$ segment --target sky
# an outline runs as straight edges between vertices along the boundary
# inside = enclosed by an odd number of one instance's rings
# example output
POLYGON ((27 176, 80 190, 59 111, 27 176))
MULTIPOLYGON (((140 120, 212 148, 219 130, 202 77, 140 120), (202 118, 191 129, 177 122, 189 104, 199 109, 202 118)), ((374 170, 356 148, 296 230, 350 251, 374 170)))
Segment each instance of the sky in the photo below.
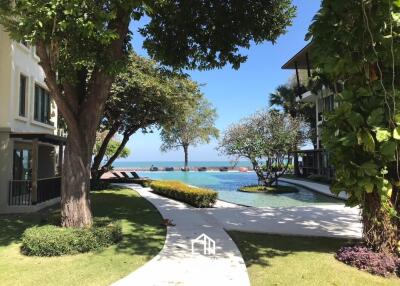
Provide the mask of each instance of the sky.
MULTIPOLYGON (((209 71, 187 71, 191 78, 202 85, 201 89, 205 96, 214 106, 217 110, 218 116, 216 127, 222 132, 231 124, 237 122, 242 118, 248 116, 261 109, 268 107, 268 97, 279 85, 285 84, 292 75, 293 71, 282 70, 281 66, 306 45, 305 36, 314 16, 320 7, 320 0, 293 0, 294 4, 297 8, 297 15, 287 33, 279 37, 274 45, 268 42, 257 45, 253 45, 247 50, 242 51, 248 56, 247 62, 241 65, 240 70, 233 70, 230 66, 209 71)), ((158 131, 150 134, 143 134, 139 132, 133 135, 127 145, 132 154, 123 161, 183 161, 183 150, 178 150, 165 153, 160 151, 161 142, 158 131)), ((210 144, 197 146, 189 149, 189 161, 224 161, 230 159, 219 154, 216 148, 218 144, 218 140, 213 140, 210 144)), ((144 57, 148 55, 142 47, 143 38, 135 32, 132 43, 136 52, 144 57)), ((138 28, 132 26, 130 30, 134 31, 138 28)))

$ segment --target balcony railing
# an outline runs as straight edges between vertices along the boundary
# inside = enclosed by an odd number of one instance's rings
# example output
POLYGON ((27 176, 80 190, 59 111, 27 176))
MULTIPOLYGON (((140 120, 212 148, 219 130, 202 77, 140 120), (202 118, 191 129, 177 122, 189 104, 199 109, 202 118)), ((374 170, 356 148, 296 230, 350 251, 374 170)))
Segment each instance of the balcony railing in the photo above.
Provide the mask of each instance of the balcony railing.
POLYGON ((37 187, 37 203, 41 203, 55 198, 60 197, 61 191, 61 177, 51 177, 53 178, 39 179, 38 178, 37 187))
POLYGON ((50 177, 52 178, 37 179, 37 192, 36 197, 33 196, 32 191, 32 180, 14 180, 10 181, 9 192, 9 205, 13 206, 30 205, 44 202, 50 200, 54 198, 60 197, 61 189, 61 177, 50 177))
POLYGON ((8 201, 9 205, 30 205, 31 203, 31 181, 29 180, 11 180, 9 186, 9 199, 8 201))

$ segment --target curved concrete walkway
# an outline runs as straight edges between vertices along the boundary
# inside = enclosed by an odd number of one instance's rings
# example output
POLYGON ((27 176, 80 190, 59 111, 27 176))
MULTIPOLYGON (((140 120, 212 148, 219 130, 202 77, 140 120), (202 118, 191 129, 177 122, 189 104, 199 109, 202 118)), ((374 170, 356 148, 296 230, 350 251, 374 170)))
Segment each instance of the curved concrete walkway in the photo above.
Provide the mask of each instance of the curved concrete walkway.
POLYGON ((339 195, 333 194, 330 190, 330 186, 328 185, 315 182, 312 182, 299 179, 281 178, 278 180, 285 182, 286 182, 304 187, 310 189, 314 191, 331 197, 338 198, 343 200, 347 200, 349 196, 345 193, 340 193, 339 195))
POLYGON ((143 197, 150 201, 160 212, 164 219, 172 219, 176 226, 174 227, 168 227, 166 241, 163 249, 158 255, 145 265, 129 275, 113 284, 116 286, 135 285, 146 286, 183 285, 188 286, 225 285, 250 286, 246 266, 238 249, 232 240, 224 230, 222 225, 212 216, 203 211, 199 211, 184 204, 152 193, 149 188, 143 188, 137 185, 131 184, 124 184, 124 186, 130 187, 135 190, 143 197), (216 254, 211 256, 206 256, 199 254, 202 249, 198 249, 198 254, 192 254, 191 249, 191 241, 203 233, 215 240, 216 246, 216 254))
POLYGON ((163 249, 158 255, 145 265, 112 285, 119 286, 131 285, 150 286, 179 285, 192 286, 219 285, 246 286, 250 285, 245 264, 239 250, 224 229, 251 232, 269 233, 295 235, 352 238, 361 238, 362 227, 358 208, 348 208, 341 204, 337 205, 319 205, 299 207, 264 208, 246 207, 221 201, 217 201, 215 208, 197 209, 177 201, 160 196, 152 192, 150 188, 144 188, 135 184, 121 184, 135 190, 157 208, 165 219, 172 219, 176 226, 168 227, 166 241, 163 249), (203 233, 206 234, 216 241, 216 255, 206 256, 191 253, 191 241, 203 233))

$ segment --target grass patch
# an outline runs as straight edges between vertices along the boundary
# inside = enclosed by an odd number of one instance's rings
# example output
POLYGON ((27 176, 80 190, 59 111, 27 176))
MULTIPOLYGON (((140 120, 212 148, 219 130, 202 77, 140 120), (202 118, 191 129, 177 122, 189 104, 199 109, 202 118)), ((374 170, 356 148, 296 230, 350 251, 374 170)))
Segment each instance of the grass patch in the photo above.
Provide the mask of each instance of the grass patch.
POLYGON ((351 241, 340 239, 307 237, 285 236, 276 235, 247 233, 233 231, 229 233, 239 248, 242 254, 246 264, 252 286, 283 285, 342 285, 351 286, 355 285, 372 286, 383 286, 400 285, 400 279, 396 278, 386 278, 375 276, 346 265, 338 261, 334 257, 334 253, 342 246, 351 241))
POLYGON ((17 285, 109 285, 130 273, 144 264, 160 252, 165 241, 166 229, 159 224, 162 220, 160 215, 152 205, 131 189, 116 188, 108 190, 92 192, 91 196, 93 213, 96 218, 103 218, 108 217, 113 220, 117 220, 121 222, 123 238, 119 243, 98 251, 82 254, 70 255, 58 257, 29 257, 21 254, 20 247, 22 234, 27 228, 47 224, 60 214, 57 208, 49 209, 44 212, 26 215, 20 215, 0 216, 0 280, 2 286, 17 285))
POLYGON ((161 195, 187 203, 195 207, 201 208, 208 207, 212 207, 215 203, 217 199, 217 192, 207 189, 192 187, 181 182, 177 181, 153 181, 150 185, 154 192, 161 195))
POLYGON ((269 193, 274 194, 287 193, 291 193, 298 192, 298 189, 294 186, 284 186, 280 185, 276 186, 270 186, 256 185, 253 185, 249 186, 244 186, 239 188, 238 191, 244 192, 255 193, 269 193))

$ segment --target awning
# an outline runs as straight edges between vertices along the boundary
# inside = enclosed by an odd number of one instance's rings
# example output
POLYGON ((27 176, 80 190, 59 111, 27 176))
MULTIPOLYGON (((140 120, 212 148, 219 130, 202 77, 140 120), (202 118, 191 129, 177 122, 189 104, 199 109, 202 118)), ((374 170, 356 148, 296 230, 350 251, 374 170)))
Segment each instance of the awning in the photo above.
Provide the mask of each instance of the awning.
POLYGON ((23 132, 25 133, 10 133, 10 138, 17 138, 27 140, 34 140, 36 139, 41 142, 45 143, 49 143, 55 145, 65 145, 66 141, 66 138, 61 136, 45 133, 29 133, 23 132))
POLYGON ((312 48, 312 42, 310 42, 302 49, 288 61, 282 66, 282 69, 296 69, 296 63, 298 69, 305 69, 312 68, 309 61, 309 55, 310 51, 312 48))

